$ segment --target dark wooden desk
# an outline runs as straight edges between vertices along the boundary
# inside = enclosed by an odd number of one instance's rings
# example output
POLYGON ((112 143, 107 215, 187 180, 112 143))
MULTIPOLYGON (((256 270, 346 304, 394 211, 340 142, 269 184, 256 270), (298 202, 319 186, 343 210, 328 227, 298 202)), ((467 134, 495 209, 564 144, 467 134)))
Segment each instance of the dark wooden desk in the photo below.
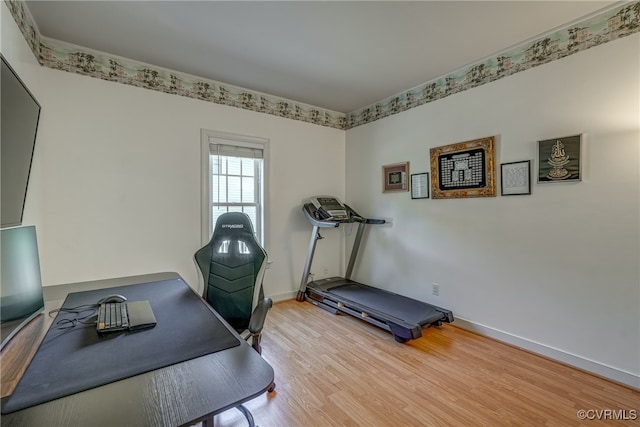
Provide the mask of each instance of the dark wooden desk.
MULTIPOLYGON (((236 406, 266 392, 274 379, 274 372, 270 365, 241 338, 241 345, 129 378, 2 416, 1 420, 2 426, 173 426, 190 425, 236 406)), ((45 287, 45 314, 35 319, 5 346, 0 356, 2 389, 3 398, 11 393, 35 352, 51 321, 46 312, 61 305, 68 292, 72 292, 106 288, 138 283, 179 278, 177 273, 159 273, 157 274, 45 287)))

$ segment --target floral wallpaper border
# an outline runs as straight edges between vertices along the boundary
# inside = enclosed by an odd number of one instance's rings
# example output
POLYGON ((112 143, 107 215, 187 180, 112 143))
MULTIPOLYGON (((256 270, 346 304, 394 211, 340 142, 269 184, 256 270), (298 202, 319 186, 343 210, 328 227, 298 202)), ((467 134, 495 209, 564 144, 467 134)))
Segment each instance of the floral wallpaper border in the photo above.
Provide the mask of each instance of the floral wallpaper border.
POLYGON ((140 62, 104 53, 41 36, 24 2, 17 0, 4 0, 28 44, 41 65, 51 68, 191 98, 345 130, 366 124, 383 118, 496 80, 635 33, 640 31, 640 1, 618 4, 597 15, 535 40, 523 43, 494 57, 490 57, 469 66, 347 114, 331 111, 266 94, 154 66, 140 62))
POLYGON ((640 31, 640 2, 636 1, 616 7, 584 21, 557 31, 551 34, 520 45, 496 56, 487 58, 461 70, 449 74, 355 111, 347 114, 347 129, 355 127, 470 89, 490 82, 573 54, 632 34, 640 31))
POLYGON ((41 36, 24 1, 14 0, 4 0, 28 44, 41 65, 51 68, 144 88, 239 108, 339 129, 345 129, 345 114, 324 109, 231 85, 162 68, 41 36))

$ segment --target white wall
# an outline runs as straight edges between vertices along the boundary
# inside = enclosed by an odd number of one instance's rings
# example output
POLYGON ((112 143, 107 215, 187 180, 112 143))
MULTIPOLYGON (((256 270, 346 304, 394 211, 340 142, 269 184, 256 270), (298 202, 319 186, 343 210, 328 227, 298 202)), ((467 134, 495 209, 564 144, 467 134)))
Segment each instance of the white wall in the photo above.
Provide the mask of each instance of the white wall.
POLYGON ((613 378, 640 387, 640 206, 640 110, 639 106, 640 36, 637 34, 348 131, 346 188, 347 202, 366 215, 390 219, 391 225, 370 228, 355 274, 355 279, 451 309, 462 325, 613 378), (497 163, 531 159, 535 171, 538 140, 585 133, 583 182, 533 185, 533 195, 474 199, 438 200, 428 199, 410 200, 410 193, 381 193, 381 165, 409 160, 412 173, 429 171, 429 148, 494 135, 498 142, 497 163), (440 297, 431 295, 432 282, 440 284, 440 297))
MULTIPOLYGON (((42 94, 43 114, 39 144, 43 147, 45 160, 44 230, 46 237, 42 267, 46 285, 160 271, 178 271, 191 285, 196 285, 199 277, 192 260, 193 254, 200 246, 200 132, 202 128, 270 139, 270 164, 268 212, 270 220, 268 252, 272 264, 265 277, 265 293, 275 297, 292 295, 299 282, 304 260, 300 248, 306 247, 310 228, 299 209, 305 199, 318 192, 344 195, 344 132, 300 122, 43 68, 40 73, 46 84, 42 94), (325 165, 331 165, 332 175, 323 175, 325 165)), ((338 238, 329 244, 339 253, 342 243, 338 238)))
MULTIPOLYGON (((265 275, 265 293, 276 298, 294 297, 299 284, 311 228, 302 215, 301 204, 312 195, 326 193, 344 197, 344 131, 123 85, 40 67, 28 47, 5 4, 2 2, 2 51, 43 106, 25 212, 24 224, 37 224, 43 284, 51 285, 164 271, 178 271, 193 287, 198 287, 199 275, 192 260, 193 253, 200 247, 200 132, 202 128, 270 139, 270 164, 268 214, 270 218, 268 250, 271 267, 265 275)), ((318 265, 327 266, 331 274, 338 274, 344 245, 338 235, 323 242, 330 252, 319 257, 318 265)))

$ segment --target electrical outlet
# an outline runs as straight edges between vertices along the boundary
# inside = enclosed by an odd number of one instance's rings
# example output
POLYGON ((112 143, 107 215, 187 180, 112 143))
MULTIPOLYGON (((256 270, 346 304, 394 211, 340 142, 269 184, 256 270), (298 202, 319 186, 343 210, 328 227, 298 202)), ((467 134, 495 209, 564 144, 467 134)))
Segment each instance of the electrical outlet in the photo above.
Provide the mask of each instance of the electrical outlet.
POLYGON ((439 296, 440 290, 440 285, 436 283, 433 283, 432 286, 432 294, 435 296, 439 296))
POLYGON ((325 277, 329 275, 329 271, 328 267, 323 267, 322 272, 325 277))

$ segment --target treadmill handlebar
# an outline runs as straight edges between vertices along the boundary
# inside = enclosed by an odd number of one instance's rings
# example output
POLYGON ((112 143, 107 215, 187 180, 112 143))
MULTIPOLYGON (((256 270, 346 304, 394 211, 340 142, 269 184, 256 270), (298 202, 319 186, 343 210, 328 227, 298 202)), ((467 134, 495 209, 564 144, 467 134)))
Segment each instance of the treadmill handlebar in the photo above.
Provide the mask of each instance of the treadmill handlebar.
POLYGON ((347 212, 347 218, 343 219, 337 219, 330 217, 325 217, 327 218, 320 217, 320 213, 312 203, 307 203, 303 205, 303 212, 308 221, 313 225, 322 228, 334 228, 339 227, 340 224, 345 223, 351 223, 356 222, 360 223, 377 225, 378 224, 383 224, 387 221, 383 219, 373 219, 365 218, 361 216, 346 204, 344 205, 347 212))
POLYGON ((313 204, 308 203, 303 206, 303 212, 308 221, 313 225, 322 228, 333 228, 337 227, 341 224, 335 221, 328 218, 324 219, 317 218, 318 213, 313 204))
POLYGON ((383 219, 366 219, 366 223, 369 224, 373 224, 377 225, 381 224, 385 224, 387 222, 383 219))

